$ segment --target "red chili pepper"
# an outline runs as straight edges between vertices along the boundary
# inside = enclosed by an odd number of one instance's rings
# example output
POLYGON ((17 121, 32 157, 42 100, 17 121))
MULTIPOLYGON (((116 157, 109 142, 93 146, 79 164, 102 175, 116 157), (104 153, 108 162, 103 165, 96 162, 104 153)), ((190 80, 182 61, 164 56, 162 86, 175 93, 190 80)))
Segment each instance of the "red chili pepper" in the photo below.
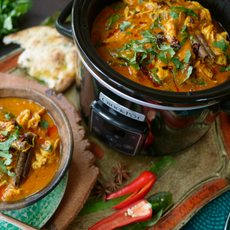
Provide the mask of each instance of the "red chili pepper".
POLYGON ((46 135, 49 137, 53 134, 52 133, 58 132, 58 129, 56 125, 51 126, 53 127, 49 127, 46 135))
POLYGON ((152 205, 145 200, 142 199, 122 209, 110 216, 98 222, 89 228, 88 230, 112 230, 116 228, 121 227, 128 224, 138 222, 145 221, 149 220, 152 216, 152 205))
POLYGON ((146 148, 152 144, 153 144, 154 140, 154 137, 152 133, 151 132, 150 130, 146 139, 143 147, 146 148))
POLYGON ((132 193, 132 194, 119 204, 113 207, 113 209, 121 209, 131 204, 136 201, 145 197, 151 189, 154 184, 156 180, 156 177, 154 173, 149 171, 144 171, 139 177, 129 184, 123 188, 107 196, 107 200, 111 199, 125 195, 132 193))

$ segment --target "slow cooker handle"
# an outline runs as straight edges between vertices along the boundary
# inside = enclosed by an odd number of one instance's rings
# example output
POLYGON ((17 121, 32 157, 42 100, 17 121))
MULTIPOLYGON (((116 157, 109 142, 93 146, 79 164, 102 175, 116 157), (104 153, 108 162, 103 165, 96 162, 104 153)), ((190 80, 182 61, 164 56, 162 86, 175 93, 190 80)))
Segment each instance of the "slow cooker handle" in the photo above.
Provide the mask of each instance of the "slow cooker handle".
POLYGON ((65 27, 64 24, 66 20, 71 13, 72 9, 73 1, 71 1, 60 14, 57 19, 56 22, 56 28, 59 33, 72 40, 73 40, 72 30, 65 27))

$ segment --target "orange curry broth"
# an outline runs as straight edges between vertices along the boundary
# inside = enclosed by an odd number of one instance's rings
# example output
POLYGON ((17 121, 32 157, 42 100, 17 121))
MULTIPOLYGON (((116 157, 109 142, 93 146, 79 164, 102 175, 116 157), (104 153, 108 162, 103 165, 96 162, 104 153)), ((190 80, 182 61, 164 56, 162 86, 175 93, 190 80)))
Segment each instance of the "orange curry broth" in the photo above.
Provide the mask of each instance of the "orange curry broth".
MULTIPOLYGON (((140 84, 153 88, 170 91, 179 92, 197 91, 213 87, 229 79, 230 71, 219 72, 221 67, 227 67, 227 62, 221 65, 211 61, 208 56, 204 62, 198 63, 199 60, 196 56, 196 63, 193 67, 193 74, 185 81, 188 74, 188 64, 183 62, 187 50, 191 50, 191 57, 194 56, 191 40, 195 38, 193 36, 199 34, 202 29, 202 25, 212 26, 212 20, 209 11, 196 2, 182 1, 142 1, 139 4, 137 0, 124 0, 125 4, 120 2, 104 8, 97 17, 94 23, 91 33, 91 41, 98 53, 106 63, 110 65, 115 70, 124 76, 140 84), (173 34, 172 29, 175 33, 175 36, 180 44, 183 38, 181 30, 188 16, 192 19, 188 22, 187 31, 189 36, 183 46, 178 50, 174 49, 175 53, 174 57, 178 57, 185 68, 174 71, 175 75, 172 73, 175 68, 175 64, 170 61, 170 55, 167 51, 168 64, 167 64, 158 59, 156 54, 152 62, 146 65, 148 74, 143 73, 147 70, 137 70, 131 67, 120 58, 115 57, 122 51, 116 51, 125 47, 125 44, 129 44, 131 40, 140 40, 144 39, 142 32, 147 30, 154 35, 161 33, 168 39, 163 42, 167 45, 171 45, 173 34), (161 80, 161 85, 151 77, 150 70, 157 66, 158 68, 156 75, 162 66, 167 66, 171 68, 168 72, 168 76, 161 80), (170 16, 169 11, 173 11, 172 6, 180 7, 193 8, 197 18, 183 13, 178 13, 177 20, 170 16), (130 26, 125 29, 125 33, 120 26, 124 21, 131 22, 130 26), (211 73, 212 77, 205 75, 201 65, 205 67, 211 73), (155 21, 161 25, 150 29, 155 21), (116 15, 114 20, 111 24, 111 16, 116 15), (157 8, 151 8, 150 2, 157 8), (144 11, 149 11, 149 13, 141 14, 144 11), (161 21, 156 21, 159 17, 161 21), (161 14, 156 13, 161 11, 161 14), (167 29, 166 24, 170 20, 167 26, 167 29)), ((222 50, 212 46, 212 41, 205 40, 215 52, 223 54, 222 50)), ((220 33, 217 35, 216 27, 212 27, 215 35, 221 41, 220 33)), ((146 49, 151 48, 151 43, 145 43, 143 47, 146 49)), ((210 31, 205 35, 207 38, 212 31, 210 31)), ((225 51, 229 56, 229 48, 225 51)), ((147 57, 143 62, 149 60, 147 57)), ((227 36, 225 33, 223 36, 227 36)), ((158 53, 162 51, 158 50, 158 53)), ((225 38, 226 43, 228 43, 225 38)))
MULTIPOLYGON (((57 156, 54 162, 41 166, 41 168, 34 169, 31 167, 28 177, 23 181, 19 189, 21 190, 20 194, 14 195, 14 197, 7 201, 19 200, 28 196, 38 191, 47 185, 54 175, 58 167, 60 156, 60 147, 57 151, 57 156)), ((28 109, 31 111, 29 119, 31 118, 33 113, 37 112, 43 108, 43 107, 36 103, 32 101, 22 99, 14 98, 5 98, 0 100, 0 109, 12 114, 17 118, 23 110, 28 109)), ((34 152, 36 152, 36 149, 40 148, 45 141, 45 140, 49 140, 52 144, 59 136, 58 129, 53 120, 46 111, 41 117, 41 119, 46 121, 50 124, 47 129, 42 129, 39 124, 37 130, 28 129, 25 131, 30 131, 38 135, 34 152)), ((1 201, 4 192, 8 186, 12 188, 13 178, 11 177, 9 185, 2 186, 0 189, 0 199, 1 201)), ((32 163, 34 160, 35 156, 33 156, 32 163)))

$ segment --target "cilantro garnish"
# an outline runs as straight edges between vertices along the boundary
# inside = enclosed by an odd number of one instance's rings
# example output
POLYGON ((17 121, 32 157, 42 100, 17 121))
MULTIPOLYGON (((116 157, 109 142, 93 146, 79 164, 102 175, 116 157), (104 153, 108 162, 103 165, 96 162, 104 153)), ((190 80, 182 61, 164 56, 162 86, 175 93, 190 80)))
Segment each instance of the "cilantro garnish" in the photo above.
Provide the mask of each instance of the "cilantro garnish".
POLYGON ((200 82, 196 80, 191 80, 191 82, 196 84, 199 85, 205 85, 205 82, 203 78, 201 82, 200 82))
POLYGON ((15 118, 15 115, 12 114, 5 111, 0 111, 0 112, 5 114, 5 118, 8 120, 12 119, 10 118, 15 118))
POLYGON ((159 50, 164 51, 169 53, 172 58, 175 54, 175 52, 173 48, 169 45, 161 44, 158 48, 159 50))
POLYGON ((165 52, 162 52, 157 54, 157 58, 161 61, 167 64, 168 64, 168 60, 165 52))
POLYGON ((228 45, 225 41, 224 39, 223 39, 219 41, 215 41, 212 45, 214 47, 216 47, 224 51, 226 51, 228 49, 228 45))
POLYGON ((184 65, 180 62, 178 57, 175 57, 171 59, 171 63, 172 61, 175 65, 177 69, 184 69, 184 65))
POLYGON ((186 81, 188 80, 192 73, 193 69, 192 65, 191 67, 190 65, 187 72, 187 76, 182 83, 179 84, 181 85, 186 81))
POLYGON ((43 150, 51 152, 53 148, 52 144, 51 144, 43 150))
POLYGON ((162 85, 161 80, 160 82, 159 76, 158 78, 156 71, 159 69, 156 67, 152 69, 150 69, 150 70, 152 74, 151 76, 155 82, 156 82, 161 85, 162 85))
POLYGON ((118 2, 120 3, 117 3, 110 7, 115 11, 118 12, 121 8, 125 6, 126 5, 122 2, 118 2))
POLYGON ((170 16, 176 20, 177 20, 177 19, 179 16, 179 14, 174 11, 171 11, 170 9, 169 14, 170 16))
POLYGON ((221 67, 220 69, 220 73, 221 72, 229 71, 230 69, 230 65, 228 66, 225 68, 226 67, 221 67))
POLYGON ((116 14, 118 15, 111 15, 107 20, 108 22, 105 28, 107 30, 108 30, 112 29, 112 25, 122 17, 124 16, 120 14, 116 14))
POLYGON ((131 22, 125 21, 124 20, 122 24, 120 24, 120 28, 124 33, 126 29, 129 28, 130 28, 131 22))
POLYGON ((188 64, 191 56, 191 52, 192 51, 188 50, 184 53, 186 53, 184 60, 185 63, 188 64))
POLYGON ((93 47, 98 48, 101 46, 102 42, 102 40, 100 38, 98 42, 98 43, 93 47))
POLYGON ((189 38, 189 34, 187 30, 189 28, 185 25, 183 26, 182 27, 182 28, 180 32, 180 37, 182 37, 182 39, 180 43, 181 48, 185 43, 188 38, 189 38))
POLYGON ((50 124, 46 121, 41 119, 40 123, 43 129, 47 129, 49 125, 50 124))
POLYGON ((23 14, 25 14, 32 6, 32 1, 28 0, 22 0, 24 1, 16 0, 1 0, 0 3, 0 38, 1 38, 6 35, 16 31, 18 29, 19 21, 19 20, 23 14))
MULTIPOLYGON (((156 15, 156 18, 152 24, 150 28, 152 30, 156 27, 162 28, 160 27, 162 27, 162 23, 161 23, 159 15, 156 15)), ((152 16, 153 18, 154 13, 152 16)))
POLYGON ((202 8, 194 8, 188 9, 184 6, 182 7, 172 7, 170 8, 174 11, 169 11, 170 16, 172 16, 176 21, 179 16, 179 13, 183 13, 187 15, 193 16, 197 19, 198 19, 198 15, 192 10, 200 9, 202 8))
POLYGON ((7 136, 8 135, 8 131, 1 131, 1 133, 3 136, 7 136))
POLYGON ((4 142, 0 142, 0 157, 6 158, 5 159, 7 160, 3 160, 0 158, 0 169, 1 169, 3 173, 8 173, 9 176, 15 175, 8 170, 8 172, 6 166, 11 164, 12 160, 12 154, 9 153, 9 150, 13 142, 14 141, 18 139, 19 135, 19 130, 18 126, 14 134, 11 134, 9 138, 5 141, 4 142))

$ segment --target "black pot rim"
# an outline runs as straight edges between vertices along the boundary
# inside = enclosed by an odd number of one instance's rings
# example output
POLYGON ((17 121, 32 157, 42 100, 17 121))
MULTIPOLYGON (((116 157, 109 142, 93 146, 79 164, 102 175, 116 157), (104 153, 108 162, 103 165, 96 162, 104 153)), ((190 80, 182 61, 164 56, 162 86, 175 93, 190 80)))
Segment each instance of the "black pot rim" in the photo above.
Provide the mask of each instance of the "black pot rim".
POLYGON ((91 6, 96 0, 75 0, 73 4, 72 13, 72 20, 71 27, 72 25, 73 38, 83 59, 84 59, 93 72, 104 81, 110 85, 114 88, 117 89, 134 97, 141 98, 147 98, 154 101, 170 103, 183 104, 204 104, 215 101, 221 101, 229 97, 230 91, 230 80, 229 80, 217 86, 204 90, 192 92, 174 92, 158 90, 153 88, 147 87, 143 85, 137 83, 125 77, 114 70, 101 58, 93 46, 90 39, 88 28, 89 28, 87 19, 89 11, 91 6))

